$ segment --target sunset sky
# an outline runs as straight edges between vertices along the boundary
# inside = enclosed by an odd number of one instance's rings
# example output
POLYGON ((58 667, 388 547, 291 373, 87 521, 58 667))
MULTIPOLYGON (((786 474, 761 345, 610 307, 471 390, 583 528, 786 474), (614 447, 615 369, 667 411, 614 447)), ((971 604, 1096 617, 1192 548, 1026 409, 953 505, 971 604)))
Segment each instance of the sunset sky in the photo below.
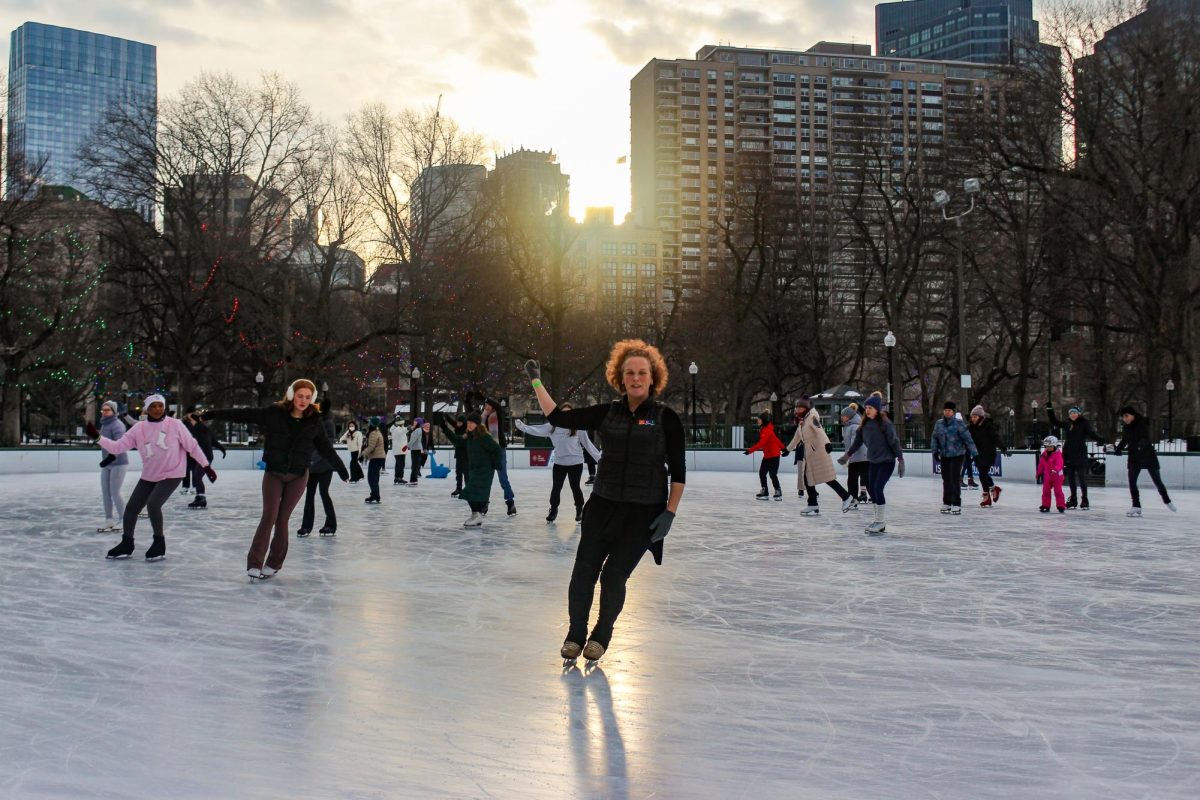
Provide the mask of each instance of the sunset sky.
MULTIPOLYGON (((683 0, 99 0, 0 0, 0 16, 5 34, 28 20, 74 27, 157 45, 160 97, 170 96, 200 70, 225 70, 251 80, 261 71, 278 71, 299 86, 310 103, 326 118, 336 121, 366 102, 381 101, 392 107, 432 105, 443 94, 443 112, 488 138, 497 152, 519 147, 555 150, 572 180, 572 212, 579 217, 588 205, 614 205, 619 219, 629 206, 628 166, 615 163, 629 148, 629 81, 651 57, 688 57, 705 43, 806 48, 821 39, 873 43, 873 3, 868 0, 777 0, 773 2, 690 2, 683 0)), ((2 41, 7 65, 8 35, 2 41)))

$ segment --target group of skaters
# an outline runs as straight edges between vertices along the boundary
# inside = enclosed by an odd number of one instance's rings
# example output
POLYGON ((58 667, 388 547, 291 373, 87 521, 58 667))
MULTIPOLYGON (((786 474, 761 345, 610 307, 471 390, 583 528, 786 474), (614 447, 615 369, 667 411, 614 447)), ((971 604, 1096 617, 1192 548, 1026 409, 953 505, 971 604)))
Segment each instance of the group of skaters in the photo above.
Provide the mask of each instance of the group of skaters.
MULTIPOLYGON (((639 340, 624 340, 613 346, 606 368, 607 380, 619 397, 610 403, 577 408, 555 402, 541 380, 539 362, 530 359, 524 367, 547 423, 517 426, 527 434, 549 437, 553 446, 553 474, 548 524, 556 520, 563 484, 570 486, 581 535, 568 589, 568 632, 559 654, 570 663, 581 656, 593 663, 605 653, 624 604, 628 578, 648 550, 661 565, 664 540, 672 526, 685 484, 684 434, 678 414, 656 400, 667 384, 668 370, 659 350, 639 340), (580 485, 584 464, 589 466, 592 495, 585 501, 580 485), (601 588, 597 621, 588 629, 597 583, 601 588), (598 432, 606 446, 603 454, 592 442, 588 432, 598 432)), ((106 453, 101 473, 108 531, 121 519, 122 538, 106 555, 112 560, 131 556, 139 513, 146 509, 154 535, 146 560, 160 560, 166 555, 162 507, 188 475, 195 486, 197 474, 216 482, 211 456, 194 433, 209 420, 259 425, 263 438, 262 511, 247 554, 246 574, 257 581, 273 577, 282 569, 288 550, 290 516, 303 494, 309 501, 298 536, 307 536, 313 525, 312 501, 318 490, 326 504, 325 532, 336 532, 336 519, 327 491, 333 472, 344 482, 363 478, 353 467, 366 461, 373 497, 378 499, 378 478, 386 452, 382 420, 372 418, 365 437, 352 425, 343 437, 353 457, 349 471, 333 446, 334 435, 327 411, 320 410, 316 385, 305 378, 291 382, 281 400, 263 408, 194 409, 181 420, 169 415, 163 395, 147 396, 142 420, 120 420, 116 403, 104 403, 100 429, 89 420, 86 431, 106 453), (132 448, 142 456, 142 475, 127 502, 121 503, 120 487, 132 448)), ((488 399, 480 412, 437 420, 456 449, 458 467, 454 495, 470 504, 467 527, 478 527, 486 515, 493 479, 500 479, 509 516, 516 514, 515 499, 507 475, 502 404, 488 399)), ((418 418, 408 433, 407 448, 397 453, 397 477, 402 473, 402 457, 431 450, 429 422, 418 418)), ((211 446, 225 450, 214 437, 211 446)))
MULTIPOLYGON (((795 434, 786 446, 776 432, 769 413, 758 414, 758 438, 743 454, 761 453, 758 500, 769 500, 768 478, 773 486, 775 501, 783 500, 778 474, 780 460, 794 451, 799 495, 808 499, 801 516, 820 515, 818 487, 822 483, 833 489, 841 500, 843 513, 857 510, 861 502, 874 504, 875 518, 863 532, 876 536, 886 531, 886 500, 883 489, 893 473, 904 476, 904 458, 899 439, 884 407, 881 393, 875 391, 861 407, 855 402, 839 411, 845 452, 837 461, 847 468, 848 490, 838 481, 832 458, 833 446, 808 397, 795 401, 795 434)), ((1052 501, 1060 514, 1072 509, 1088 510, 1087 477, 1090 466, 1087 444, 1091 441, 1118 455, 1128 451, 1128 475, 1132 504, 1126 516, 1140 517, 1142 513, 1137 481, 1143 471, 1149 475, 1168 510, 1177 511, 1163 483, 1147 420, 1129 405, 1119 411, 1123 424, 1122 438, 1115 444, 1106 444, 1077 406, 1069 408, 1066 422, 1060 422, 1050 404, 1046 405, 1052 429, 1063 434, 1046 436, 1037 457, 1036 478, 1043 488, 1039 512, 1050 513, 1052 501), (1063 485, 1069 483, 1070 497, 1064 496, 1063 485)), ((993 480, 990 472, 999 454, 1011 456, 996 425, 981 404, 972 408, 965 423, 952 400, 946 402, 933 430, 929 448, 942 477, 942 514, 961 515, 963 488, 982 488, 980 507, 989 509, 999 502, 1002 489, 993 480)))

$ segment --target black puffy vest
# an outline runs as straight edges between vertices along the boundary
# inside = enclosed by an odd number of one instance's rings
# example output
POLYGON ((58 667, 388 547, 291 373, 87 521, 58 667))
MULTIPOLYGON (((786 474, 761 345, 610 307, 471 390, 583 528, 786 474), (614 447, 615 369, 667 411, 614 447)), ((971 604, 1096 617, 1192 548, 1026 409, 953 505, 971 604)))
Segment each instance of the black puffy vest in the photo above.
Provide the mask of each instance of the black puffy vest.
POLYGON ((630 412, 627 401, 623 400, 614 401, 599 431, 604 445, 592 493, 609 500, 649 505, 660 505, 666 502, 669 490, 666 457, 666 437, 663 428, 663 407, 650 399, 643 403, 636 412, 630 412))

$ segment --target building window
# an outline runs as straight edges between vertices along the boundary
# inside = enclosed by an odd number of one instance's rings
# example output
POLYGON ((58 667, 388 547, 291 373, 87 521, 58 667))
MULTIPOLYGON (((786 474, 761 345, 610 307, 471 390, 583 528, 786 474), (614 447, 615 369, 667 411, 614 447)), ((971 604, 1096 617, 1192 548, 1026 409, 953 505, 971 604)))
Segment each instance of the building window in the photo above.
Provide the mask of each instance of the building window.
POLYGON ((655 257, 657 248, 655 244, 642 244, 642 255, 648 257, 655 257))
POLYGON ((601 254, 606 255, 616 255, 617 251, 617 244, 614 242, 601 242, 601 254))
POLYGON ((606 277, 615 277, 617 269, 617 263, 614 261, 604 261, 602 265, 602 274, 606 277))
POLYGON ((642 266, 642 276, 646 278, 654 278, 656 275, 656 264, 652 263, 644 263, 642 266))
POLYGON ((626 277, 636 277, 637 269, 637 264, 632 262, 625 262, 623 265, 623 275, 626 277))

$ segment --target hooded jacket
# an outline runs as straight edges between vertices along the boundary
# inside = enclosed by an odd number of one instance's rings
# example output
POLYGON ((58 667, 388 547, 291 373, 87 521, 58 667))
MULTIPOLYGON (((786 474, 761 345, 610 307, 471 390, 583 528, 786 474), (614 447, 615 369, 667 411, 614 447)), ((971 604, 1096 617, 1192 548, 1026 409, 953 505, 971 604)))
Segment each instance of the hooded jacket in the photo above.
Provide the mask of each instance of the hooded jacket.
POLYGON ((761 426, 757 442, 745 449, 749 452, 762 452, 763 459, 780 458, 784 445, 777 435, 773 423, 767 422, 761 426))
POLYGON ((1128 449, 1128 468, 1150 469, 1160 467, 1156 452, 1150 439, 1149 426, 1146 418, 1137 412, 1133 412, 1134 421, 1124 426, 1122 437, 1116 446, 1115 451, 1118 456, 1128 449))
MULTIPOLYGON (((858 430, 862 423, 862 416, 856 412, 846 423, 842 425, 843 446, 848 451, 855 440, 858 430)), ((849 463, 862 463, 868 461, 868 453, 865 448, 861 448, 848 458, 849 463)))
POLYGON ((831 455, 826 445, 830 445, 830 441, 821 424, 819 413, 814 409, 809 409, 798 426, 796 432, 788 446, 788 450, 796 450, 802 443, 804 454, 802 459, 805 479, 808 485, 814 486, 836 480, 837 476, 831 455))

